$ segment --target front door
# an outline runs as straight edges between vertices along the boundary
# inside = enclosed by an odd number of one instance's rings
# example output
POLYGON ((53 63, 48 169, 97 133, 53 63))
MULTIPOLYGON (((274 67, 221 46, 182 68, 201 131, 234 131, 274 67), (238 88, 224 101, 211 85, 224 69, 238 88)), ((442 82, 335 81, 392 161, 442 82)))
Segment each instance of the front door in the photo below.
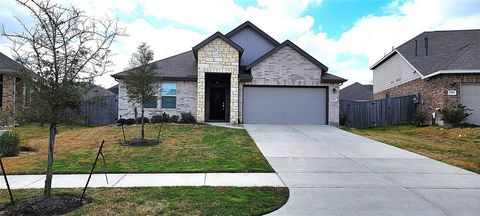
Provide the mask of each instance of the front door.
POLYGON ((226 120, 225 117, 226 88, 217 86, 212 86, 210 90, 210 115, 210 120, 226 120))

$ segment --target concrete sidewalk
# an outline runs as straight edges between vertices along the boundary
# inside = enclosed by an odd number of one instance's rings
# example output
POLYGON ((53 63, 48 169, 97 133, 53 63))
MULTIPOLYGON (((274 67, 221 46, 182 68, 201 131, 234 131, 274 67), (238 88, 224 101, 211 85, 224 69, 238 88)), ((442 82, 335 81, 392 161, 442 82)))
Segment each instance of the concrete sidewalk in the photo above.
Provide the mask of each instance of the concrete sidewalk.
MULTIPOLYGON (((108 184, 106 180, 105 174, 93 174, 88 187, 153 187, 176 186, 220 186, 243 187, 285 187, 277 174, 273 173, 162 173, 160 174, 107 174, 108 184)), ((11 189, 28 189, 43 188, 45 179, 45 175, 7 175, 11 189)), ((58 174, 53 177, 52 188, 80 188, 85 186, 88 178, 88 174, 58 174)), ((0 189, 6 189, 6 185, 2 175, 0 182, 0 189)))

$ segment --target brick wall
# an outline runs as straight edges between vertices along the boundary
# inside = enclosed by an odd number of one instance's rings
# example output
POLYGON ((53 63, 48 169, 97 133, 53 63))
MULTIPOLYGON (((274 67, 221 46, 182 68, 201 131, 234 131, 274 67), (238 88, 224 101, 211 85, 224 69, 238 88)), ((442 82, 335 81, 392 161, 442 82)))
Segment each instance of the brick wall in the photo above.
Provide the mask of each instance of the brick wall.
MULTIPOLYGON (((290 47, 286 46, 281 49, 253 67, 251 71, 253 78, 251 82, 242 83, 239 98, 242 100, 243 85, 267 85, 290 86, 327 86, 329 101, 329 112, 328 121, 330 125, 338 125, 339 115, 338 84, 321 83, 321 69, 290 47), (336 92, 332 92, 333 88, 335 88, 336 92)), ((240 120, 242 117, 242 111, 240 108, 240 120)), ((239 104, 243 104, 241 100, 239 104)))
MULTIPOLYGON (((197 84, 193 81, 178 81, 174 83, 178 84, 177 85, 176 108, 161 108, 161 89, 158 90, 157 97, 157 108, 145 108, 145 117, 150 118, 154 115, 158 115, 164 112, 170 115, 176 115, 180 116, 180 112, 191 112, 195 117, 196 113, 196 90, 197 84)), ((134 114, 135 104, 129 102, 128 99, 126 90, 125 85, 120 82, 119 83, 118 108, 119 108, 118 113, 122 118, 134 118, 134 114)), ((141 112, 139 105, 138 108, 138 116, 140 116, 141 112)))
POLYGON ((239 103, 238 99, 239 85, 238 77, 239 69, 239 54, 237 50, 218 37, 198 50, 197 56, 198 64, 197 96, 196 110, 197 122, 205 122, 205 73, 227 73, 231 74, 230 86, 230 123, 238 123, 239 114, 238 107, 239 103))
POLYGON ((3 74, 3 80, 2 107, 2 111, 4 111, 8 109, 13 109, 14 97, 14 83, 15 79, 13 75, 11 74, 3 74))
POLYGON ((374 99, 384 99, 387 93, 389 94, 391 98, 396 97, 416 94, 417 92, 421 94, 422 100, 421 105, 422 109, 430 113, 435 112, 439 108, 459 103, 461 101, 460 92, 462 83, 480 83, 480 75, 476 74, 466 74, 462 75, 440 75, 430 78, 422 80, 423 79, 417 79, 409 82, 374 94, 374 99), (448 90, 457 90, 457 95, 453 96, 446 95, 448 90))

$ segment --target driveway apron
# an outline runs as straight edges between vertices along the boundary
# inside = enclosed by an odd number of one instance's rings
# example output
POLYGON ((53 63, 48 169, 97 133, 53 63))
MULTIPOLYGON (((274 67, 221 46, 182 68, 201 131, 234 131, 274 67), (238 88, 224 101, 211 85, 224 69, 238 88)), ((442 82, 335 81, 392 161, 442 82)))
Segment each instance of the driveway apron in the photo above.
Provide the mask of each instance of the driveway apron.
POLYGON ((311 125, 276 125, 248 124, 245 127, 264 155, 283 181, 290 188, 290 197, 286 205, 270 215, 417 215, 421 216, 434 215, 480 215, 480 175, 410 152, 329 126, 311 125))

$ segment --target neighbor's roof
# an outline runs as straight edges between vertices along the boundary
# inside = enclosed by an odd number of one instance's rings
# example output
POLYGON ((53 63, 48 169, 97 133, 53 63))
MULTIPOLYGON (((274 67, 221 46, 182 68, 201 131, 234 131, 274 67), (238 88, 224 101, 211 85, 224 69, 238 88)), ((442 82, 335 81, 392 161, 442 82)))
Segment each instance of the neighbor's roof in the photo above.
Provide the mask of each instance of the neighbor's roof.
POLYGON ((339 93, 340 100, 355 101, 365 101, 372 100, 373 98, 373 85, 364 85, 357 82, 354 83, 341 89, 339 93))
POLYGON ((114 93, 100 86, 93 84, 90 90, 85 94, 84 99, 89 99, 102 97, 113 96, 117 96, 114 93))
POLYGON ((458 73, 475 70, 480 72, 480 28, 473 30, 462 30, 440 31, 430 31, 424 32, 401 45, 393 51, 372 66, 371 69, 374 69, 392 56, 398 52, 403 57, 423 76, 431 76, 440 71, 455 71, 458 73), (428 41, 428 55, 427 55, 425 46, 426 38, 428 41), (415 43, 417 43, 417 54, 415 54, 415 43))
POLYGON ((118 89, 119 85, 117 84, 107 89, 116 95, 118 95, 119 87, 118 89))
POLYGON ((24 69, 24 67, 19 63, 13 60, 7 56, 0 52, 0 72, 13 72, 15 71, 24 69))

